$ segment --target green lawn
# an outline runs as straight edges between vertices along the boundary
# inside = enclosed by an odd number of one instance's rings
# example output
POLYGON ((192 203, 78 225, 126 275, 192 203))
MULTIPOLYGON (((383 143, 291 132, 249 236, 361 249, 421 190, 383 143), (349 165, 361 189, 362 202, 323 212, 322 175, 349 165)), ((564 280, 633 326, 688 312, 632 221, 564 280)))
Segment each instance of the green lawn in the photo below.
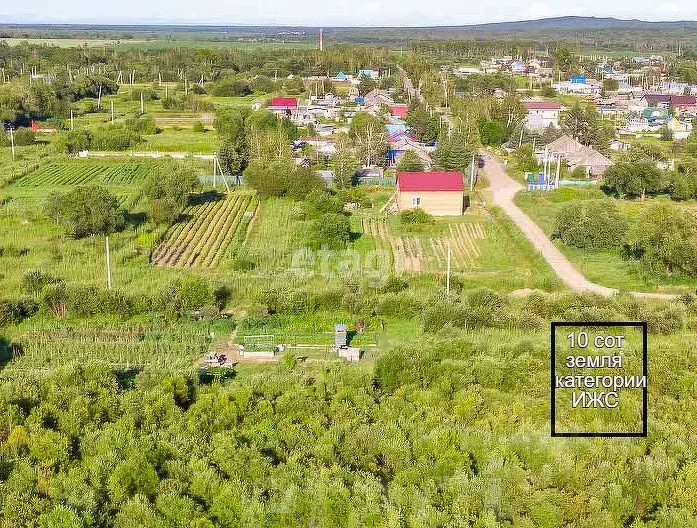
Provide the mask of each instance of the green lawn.
POLYGON ((176 130, 172 128, 168 128, 157 134, 143 136, 145 142, 141 150, 168 152, 177 152, 200 153, 210 154, 218 150, 219 143, 218 138, 215 132, 211 130, 204 132, 195 132, 189 129, 182 129, 176 130))

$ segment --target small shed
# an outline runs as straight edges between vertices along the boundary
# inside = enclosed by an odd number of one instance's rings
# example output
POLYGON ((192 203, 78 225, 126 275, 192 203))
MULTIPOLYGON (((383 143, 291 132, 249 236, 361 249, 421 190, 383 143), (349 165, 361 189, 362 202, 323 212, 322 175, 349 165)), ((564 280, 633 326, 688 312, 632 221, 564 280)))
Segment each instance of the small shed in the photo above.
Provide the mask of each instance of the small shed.
POLYGON ((361 352, 360 348, 356 347, 345 347, 347 348, 339 349, 338 353, 340 358, 341 357, 345 359, 350 362, 358 362, 361 357, 361 352))
POLYGON ((334 328, 335 340, 335 346, 340 347, 347 347, 347 324, 339 324, 335 324, 334 328))

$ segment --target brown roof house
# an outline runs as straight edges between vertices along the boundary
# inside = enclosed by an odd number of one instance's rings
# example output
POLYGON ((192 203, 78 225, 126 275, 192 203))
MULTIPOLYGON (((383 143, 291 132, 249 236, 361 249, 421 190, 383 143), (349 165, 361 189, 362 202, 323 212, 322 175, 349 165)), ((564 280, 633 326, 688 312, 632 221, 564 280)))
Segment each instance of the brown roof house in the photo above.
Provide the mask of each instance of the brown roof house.
POLYGON ((551 155, 561 155, 567 163, 568 168, 572 171, 579 167, 584 167, 587 177, 596 178, 600 178, 608 167, 613 165, 613 161, 591 147, 585 146, 571 137, 565 135, 548 144, 545 148, 551 155))

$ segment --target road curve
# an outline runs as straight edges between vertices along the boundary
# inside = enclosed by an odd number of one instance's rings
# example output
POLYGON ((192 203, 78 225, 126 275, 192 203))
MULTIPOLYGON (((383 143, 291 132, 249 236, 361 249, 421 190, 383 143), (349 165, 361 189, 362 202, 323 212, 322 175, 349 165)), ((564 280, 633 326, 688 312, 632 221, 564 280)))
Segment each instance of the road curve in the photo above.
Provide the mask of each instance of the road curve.
MULTIPOLYGON (((571 289, 581 292, 589 292, 607 296, 618 294, 619 290, 603 286, 587 280, 559 250, 536 223, 513 202, 515 194, 522 189, 523 185, 510 178, 501 166, 497 159, 488 154, 483 153, 485 160, 485 171, 489 182, 494 204, 501 208, 540 253, 561 280, 571 289)), ((675 299, 676 295, 670 294, 640 292, 631 292, 634 296, 667 300, 675 299)))

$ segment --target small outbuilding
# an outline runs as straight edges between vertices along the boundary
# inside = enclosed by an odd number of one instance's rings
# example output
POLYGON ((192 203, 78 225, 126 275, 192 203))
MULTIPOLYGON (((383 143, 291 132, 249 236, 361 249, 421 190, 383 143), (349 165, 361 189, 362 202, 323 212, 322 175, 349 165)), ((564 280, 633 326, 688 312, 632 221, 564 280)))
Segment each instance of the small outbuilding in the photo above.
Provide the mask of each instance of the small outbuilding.
POLYGON ((335 324, 334 328, 335 338, 335 346, 340 348, 347 346, 347 324, 335 324))
POLYGON ((462 214, 464 210, 464 178, 462 172, 398 172, 397 177, 397 185, 396 202, 398 211, 416 208, 420 208, 434 216, 457 216, 462 214))

